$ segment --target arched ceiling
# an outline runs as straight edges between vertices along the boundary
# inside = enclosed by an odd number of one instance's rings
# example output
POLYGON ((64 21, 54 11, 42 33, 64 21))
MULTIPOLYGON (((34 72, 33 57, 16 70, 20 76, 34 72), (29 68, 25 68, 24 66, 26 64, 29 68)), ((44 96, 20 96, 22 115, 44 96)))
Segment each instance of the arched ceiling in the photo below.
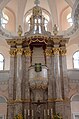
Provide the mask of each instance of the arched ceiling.
MULTIPOLYGON (((74 2, 74 0, 40 0, 40 6, 50 12, 53 24, 57 23, 55 24, 59 25, 59 17, 63 9, 69 5, 72 7, 72 5, 74 2)), ((7 5, 7 7, 11 9, 15 14, 17 17, 17 13, 18 9, 17 11, 18 5, 19 2, 20 6, 19 11, 19 15, 20 17, 18 18, 21 18, 23 16, 20 15, 22 10, 23 7, 25 7, 25 9, 22 13, 24 12, 25 14, 29 9, 33 8, 34 4, 34 0, 21 0, 23 1, 19 0, 10 0, 10 1, 7 5)))
MULTIPOLYGON (((8 7, 12 12, 13 10, 14 15, 15 13, 16 19, 16 30, 18 26, 20 24, 22 24, 23 20, 23 15, 30 9, 34 6, 34 0, 0 0, 0 8, 3 9, 4 7, 8 7)), ((40 0, 40 6, 48 11, 51 15, 52 20, 53 24, 57 24, 60 28, 60 15, 63 10, 68 6, 72 7, 75 1, 76 0, 40 0)))

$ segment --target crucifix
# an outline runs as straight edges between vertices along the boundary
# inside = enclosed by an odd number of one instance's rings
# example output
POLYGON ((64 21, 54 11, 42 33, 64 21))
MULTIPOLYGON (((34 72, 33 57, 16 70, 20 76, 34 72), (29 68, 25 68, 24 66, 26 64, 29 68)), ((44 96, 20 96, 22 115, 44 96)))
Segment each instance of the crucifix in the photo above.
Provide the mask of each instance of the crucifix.
POLYGON ((41 114, 41 106, 42 104, 46 104, 46 102, 42 102, 39 100, 36 102, 32 102, 32 104, 36 104, 37 106, 36 112, 37 118, 38 119, 42 119, 40 118, 41 114))

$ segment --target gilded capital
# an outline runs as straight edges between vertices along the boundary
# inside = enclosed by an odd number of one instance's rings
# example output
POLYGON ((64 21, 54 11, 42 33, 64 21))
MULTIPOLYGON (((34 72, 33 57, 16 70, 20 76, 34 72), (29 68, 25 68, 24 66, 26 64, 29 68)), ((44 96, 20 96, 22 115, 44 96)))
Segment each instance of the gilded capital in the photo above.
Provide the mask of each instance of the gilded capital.
POLYGON ((10 49, 10 53, 9 51, 10 56, 13 56, 13 58, 16 54, 16 49, 10 49))
POLYGON ((46 56, 52 56, 52 50, 50 49, 46 49, 45 52, 46 56))
POLYGON ((54 48, 53 49, 53 54, 56 55, 57 54, 58 56, 60 49, 61 48, 56 48, 58 47, 54 48))
POLYGON ((7 41, 8 45, 13 46, 15 46, 16 42, 15 43, 15 39, 7 39, 7 41))
POLYGON ((24 52, 25 56, 31 56, 31 52, 30 48, 26 48, 25 50, 24 48, 24 52))
POLYGON ((65 56, 67 51, 65 48, 64 49, 60 49, 60 55, 65 56))
POLYGON ((19 47, 16 49, 17 54, 18 54, 22 55, 23 51, 23 48, 19 47))

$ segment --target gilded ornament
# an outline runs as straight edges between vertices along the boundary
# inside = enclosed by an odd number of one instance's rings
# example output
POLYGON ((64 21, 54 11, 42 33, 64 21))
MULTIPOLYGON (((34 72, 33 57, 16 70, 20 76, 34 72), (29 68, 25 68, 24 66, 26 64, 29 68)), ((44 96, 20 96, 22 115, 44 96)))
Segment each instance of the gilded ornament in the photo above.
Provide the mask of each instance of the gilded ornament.
POLYGON ((31 56, 31 51, 29 47, 25 49, 24 48, 24 52, 25 56, 31 56))
POLYGON ((23 48, 18 47, 16 50, 17 54, 18 54, 22 55, 23 51, 23 48))
POLYGON ((54 55, 58 55, 60 50, 60 48, 53 48, 53 53, 54 55))
POLYGON ((21 25, 19 25, 18 30, 18 34, 21 38, 22 33, 23 33, 21 25))
POLYGON ((53 34, 56 35, 58 34, 58 29, 55 23, 53 29, 53 34))
POLYGON ((46 49, 45 52, 46 56, 52 56, 52 50, 50 49, 46 49))
POLYGON ((10 53, 9 51, 10 55, 11 56, 15 56, 16 54, 16 49, 10 49, 10 53))
POLYGON ((19 99, 15 99, 17 100, 7 100, 9 101, 6 103, 10 104, 19 103, 28 102, 26 103, 30 102, 30 99, 23 99, 25 100, 19 99))
POLYGON ((15 116, 14 119, 23 119, 23 115, 21 114, 19 114, 15 116))
POLYGON ((14 39, 8 39, 7 41, 8 45, 13 46, 15 46, 16 43, 14 39))
POLYGON ((67 51, 66 49, 60 49, 60 55, 65 56, 67 51))
POLYGON ((59 44, 60 42, 60 38, 56 37, 58 38, 54 38, 51 40, 55 43, 53 44, 59 44))
POLYGON ((52 119, 63 119, 62 116, 58 113, 53 115, 52 114, 52 119))
POLYGON ((17 39, 16 42, 16 44, 21 45, 22 45, 23 39, 17 39))

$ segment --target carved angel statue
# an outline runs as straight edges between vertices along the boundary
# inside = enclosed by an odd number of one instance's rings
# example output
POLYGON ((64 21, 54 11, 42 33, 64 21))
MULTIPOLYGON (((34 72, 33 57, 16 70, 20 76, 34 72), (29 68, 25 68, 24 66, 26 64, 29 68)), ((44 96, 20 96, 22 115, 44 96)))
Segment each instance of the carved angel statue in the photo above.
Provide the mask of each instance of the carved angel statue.
POLYGON ((53 34, 56 35, 58 34, 58 30, 56 24, 54 24, 53 30, 53 34))
POLYGON ((18 35, 21 36, 23 32, 21 25, 19 25, 18 30, 18 35))

